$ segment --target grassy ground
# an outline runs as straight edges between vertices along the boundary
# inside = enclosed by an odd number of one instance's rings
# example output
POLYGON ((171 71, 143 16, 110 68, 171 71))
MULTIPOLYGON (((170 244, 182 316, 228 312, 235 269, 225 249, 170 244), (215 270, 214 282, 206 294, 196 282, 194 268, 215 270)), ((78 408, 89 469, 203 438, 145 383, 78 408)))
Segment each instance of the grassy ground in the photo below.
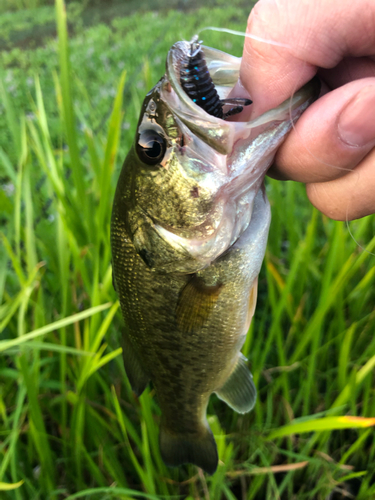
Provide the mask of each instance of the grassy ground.
MULTIPOLYGON (((109 226, 112 198, 121 163, 132 139, 143 96, 163 74, 166 51, 178 39, 187 39, 205 24, 245 29, 247 11, 241 5, 157 12, 138 12, 84 28, 77 4, 69 4, 68 17, 72 36, 69 45, 61 0, 57 0, 58 38, 40 40, 33 50, 18 47, 0 53, 0 118, 0 215, 1 219, 0 278, 0 498, 8 500, 67 499, 194 498, 215 499, 375 499, 375 460, 373 443, 375 340, 374 282, 375 220, 372 216, 349 224, 353 238, 345 224, 328 220, 309 206, 302 185, 269 181, 267 189, 274 210, 267 253, 261 276, 257 311, 243 351, 250 360, 259 397, 255 410, 249 415, 236 415, 213 395, 209 408, 209 421, 217 441, 221 461, 217 473, 210 478, 192 466, 172 470, 163 465, 158 450, 158 425, 160 413, 152 390, 135 399, 124 373, 119 347, 122 323, 111 281, 109 226)), ((55 11, 49 6, 32 11, 0 15, 0 25, 9 26, 13 19, 27 27, 35 18, 42 27, 54 21, 55 11)), ((242 39, 206 32, 204 43, 240 55, 242 39)))

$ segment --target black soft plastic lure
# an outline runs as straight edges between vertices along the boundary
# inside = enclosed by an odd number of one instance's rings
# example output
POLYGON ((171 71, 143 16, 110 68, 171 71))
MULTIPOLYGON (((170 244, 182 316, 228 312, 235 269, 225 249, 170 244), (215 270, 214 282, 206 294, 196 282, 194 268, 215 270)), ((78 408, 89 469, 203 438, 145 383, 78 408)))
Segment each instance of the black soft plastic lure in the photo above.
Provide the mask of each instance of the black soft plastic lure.
POLYGON ((209 114, 218 118, 225 119, 229 116, 240 113, 244 106, 250 105, 253 102, 249 99, 240 98, 220 99, 207 67, 202 48, 195 35, 191 42, 191 51, 181 65, 180 74, 180 78, 181 86, 189 97, 199 106, 209 114), (235 106, 224 113, 223 108, 226 104, 235 106))

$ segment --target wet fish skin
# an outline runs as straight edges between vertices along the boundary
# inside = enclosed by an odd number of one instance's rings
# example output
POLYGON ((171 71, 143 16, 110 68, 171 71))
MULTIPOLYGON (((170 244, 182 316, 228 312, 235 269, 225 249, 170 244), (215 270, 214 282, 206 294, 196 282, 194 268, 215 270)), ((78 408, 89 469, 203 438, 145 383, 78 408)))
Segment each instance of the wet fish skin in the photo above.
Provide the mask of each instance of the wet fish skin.
MULTIPOLYGON (((114 244, 119 257, 114 262, 116 285, 127 326, 127 332, 124 347, 125 366, 133 387, 139 395, 150 378, 153 382, 163 414, 161 426, 161 450, 165 461, 173 465, 176 460, 174 453, 185 447, 186 454, 176 461, 193 462, 213 474, 217 464, 216 447, 206 421, 206 410, 210 394, 221 389, 237 362, 242 362, 239 353, 246 335, 255 306, 257 279, 263 256, 270 218, 269 206, 263 192, 259 191, 254 213, 256 217, 247 230, 229 252, 219 258, 210 266, 192 276, 179 274, 153 274, 135 250, 123 224, 115 224, 115 241, 122 241, 120 249, 114 244), (204 324, 191 327, 188 321, 179 323, 176 313, 183 292, 190 285, 194 294, 198 279, 206 288, 220 286, 214 306, 204 324), (182 436, 174 446, 163 445, 163 440, 167 442, 170 436, 182 436), (206 457, 203 450, 207 447, 211 453, 206 457), (134 367, 136 357, 142 368, 134 367), (190 452, 189 443, 194 443, 193 451, 190 452), (250 259, 254 264, 251 268, 247 265, 250 259), (119 269, 124 271, 119 274, 115 271, 119 269), (201 444, 197 449, 195 442, 201 444)), ((249 371, 244 381, 245 411, 250 410, 255 402, 256 394, 249 371)), ((189 306, 201 308, 202 304, 189 299, 189 306)), ((195 312, 187 307, 187 315, 195 312)), ((116 220, 118 211, 113 214, 116 220)), ((198 289, 197 298, 201 298, 198 289)))
MULTIPOLYGON (((117 186, 112 214, 111 235, 114 280, 126 326, 123 342, 124 364, 133 390, 139 395, 151 379, 162 411, 160 431, 160 446, 163 459, 168 465, 179 465, 187 462, 196 464, 211 474, 216 470, 218 459, 215 441, 206 420, 206 410, 210 395, 214 392, 235 410, 241 412, 250 411, 255 404, 256 390, 240 351, 245 339, 255 307, 258 277, 265 250, 270 220, 269 204, 262 187, 263 178, 275 152, 291 128, 288 108, 283 112, 275 110, 255 121, 258 129, 214 119, 185 99, 173 77, 185 46, 181 43, 173 46, 168 56, 167 73, 147 96, 143 105, 135 141, 124 163, 117 186), (165 146, 165 154, 157 165, 148 165, 141 161, 136 145, 148 130, 159 134, 165 146)), ((295 98, 294 119, 316 98, 316 88, 312 85, 295 98)), ((225 77, 232 87, 237 77, 231 81, 226 70, 225 77)), ((235 68, 235 58, 224 55, 235 68)))

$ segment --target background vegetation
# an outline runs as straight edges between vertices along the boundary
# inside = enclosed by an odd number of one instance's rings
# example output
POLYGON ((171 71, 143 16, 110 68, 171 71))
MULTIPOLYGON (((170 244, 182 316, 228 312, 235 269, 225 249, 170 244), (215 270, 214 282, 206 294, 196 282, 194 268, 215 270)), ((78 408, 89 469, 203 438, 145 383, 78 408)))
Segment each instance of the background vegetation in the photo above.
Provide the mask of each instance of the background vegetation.
MULTIPOLYGON (((191 465, 172 470, 163 465, 158 451, 159 410, 153 392, 148 390, 138 399, 132 394, 122 365, 120 345, 122 322, 111 280, 109 229, 112 198, 121 164, 133 137, 143 97, 164 72, 166 52, 177 39, 188 39, 206 24, 244 30, 249 9, 243 2, 207 2, 204 9, 194 1, 161 3, 124 2, 118 3, 68 2, 66 18, 62 0, 53 4, 40 0, 8 0, 2 4, 0 20, 0 224, 0 497, 5 500, 171 498, 238 499, 375 499, 373 428, 375 423, 374 376, 375 357, 374 216, 353 222, 349 226, 329 220, 310 207, 302 185, 267 181, 267 191, 274 209, 267 253, 261 276, 257 311, 243 351, 250 361, 260 395, 254 412, 238 416, 213 395, 209 408, 209 420, 218 444, 220 459, 218 471, 210 478, 191 465)), ((204 43, 240 56, 243 39, 205 31, 204 43)))

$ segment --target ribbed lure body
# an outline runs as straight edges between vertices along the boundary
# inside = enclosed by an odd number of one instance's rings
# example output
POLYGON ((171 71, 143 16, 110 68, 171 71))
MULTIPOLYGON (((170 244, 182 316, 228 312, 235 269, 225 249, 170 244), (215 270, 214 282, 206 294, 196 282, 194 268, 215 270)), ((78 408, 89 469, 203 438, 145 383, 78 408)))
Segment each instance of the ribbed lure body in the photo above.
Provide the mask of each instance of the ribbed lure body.
POLYGON ((218 118, 223 118, 223 105, 221 102, 208 70, 201 46, 193 41, 191 43, 191 53, 187 55, 185 60, 181 65, 180 73, 181 85, 184 90, 191 99, 195 103, 203 109, 209 114, 218 118))

